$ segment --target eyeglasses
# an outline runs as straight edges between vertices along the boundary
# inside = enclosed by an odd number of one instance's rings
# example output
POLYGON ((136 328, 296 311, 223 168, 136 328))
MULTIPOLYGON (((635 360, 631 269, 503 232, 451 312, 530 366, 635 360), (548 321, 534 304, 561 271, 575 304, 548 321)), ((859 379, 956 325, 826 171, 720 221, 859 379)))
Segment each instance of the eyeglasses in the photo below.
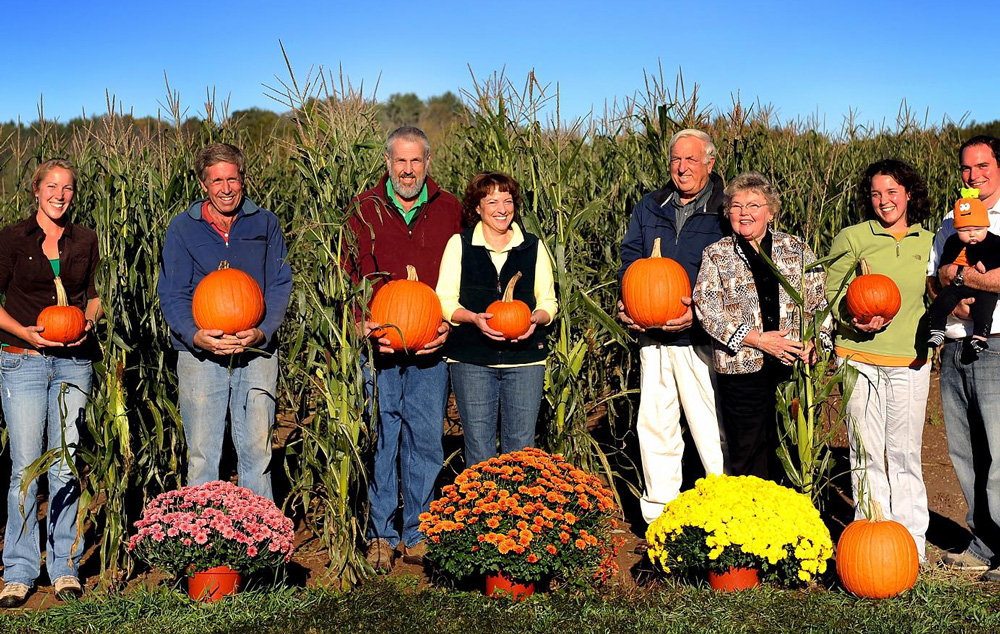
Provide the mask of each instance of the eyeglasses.
POLYGON ((767 203, 760 204, 756 203, 749 203, 745 205, 733 204, 730 205, 730 211, 733 212, 739 213, 746 209, 749 213, 753 214, 757 212, 762 208, 767 206, 767 203))

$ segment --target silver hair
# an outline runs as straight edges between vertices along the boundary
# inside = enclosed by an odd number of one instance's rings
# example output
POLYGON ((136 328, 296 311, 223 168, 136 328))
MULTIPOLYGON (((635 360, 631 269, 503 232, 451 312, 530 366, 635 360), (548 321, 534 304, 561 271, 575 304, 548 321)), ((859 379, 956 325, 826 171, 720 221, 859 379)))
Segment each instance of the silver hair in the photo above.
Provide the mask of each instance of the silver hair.
POLYGON ((392 131, 387 138, 386 142, 385 151, 387 155, 392 156, 392 149, 393 143, 397 140, 403 140, 411 142, 422 142, 424 149, 424 157, 429 156, 430 150, 430 143, 428 138, 422 130, 414 126, 401 126, 392 131))
POLYGON ((672 154, 673 147, 679 139, 686 137, 693 137, 703 141, 705 148, 705 163, 707 163, 716 157, 717 152, 716 147, 710 135, 698 129, 688 128, 676 132, 671 138, 668 145, 668 153, 672 154))
POLYGON ((725 212, 728 216, 733 197, 738 193, 746 191, 757 193, 764 197, 773 217, 777 217, 780 210, 780 196, 777 190, 763 174, 755 171, 741 173, 731 181, 724 190, 725 198, 725 212))

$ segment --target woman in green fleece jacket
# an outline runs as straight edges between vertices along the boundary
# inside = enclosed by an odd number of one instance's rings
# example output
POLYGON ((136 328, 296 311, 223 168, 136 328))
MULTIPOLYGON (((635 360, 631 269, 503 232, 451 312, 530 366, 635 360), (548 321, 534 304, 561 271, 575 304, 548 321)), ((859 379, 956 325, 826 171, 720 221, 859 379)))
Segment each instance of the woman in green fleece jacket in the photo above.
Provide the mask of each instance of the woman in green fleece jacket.
POLYGON ((850 451, 857 518, 864 517, 869 500, 880 504, 886 516, 903 524, 914 538, 922 562, 924 558, 925 538, 929 518, 921 465, 921 445, 930 374, 927 344, 927 320, 924 300, 927 259, 934 235, 922 226, 930 212, 926 184, 914 168, 898 160, 885 160, 870 164, 860 180, 857 195, 867 220, 842 230, 835 238, 830 253, 847 253, 831 265, 827 281, 827 297, 839 322, 835 345, 836 355, 859 371, 857 382, 848 402, 850 451), (872 273, 887 275, 898 285, 902 301, 898 314, 888 322, 877 316, 866 324, 857 322, 847 310, 844 298, 847 286, 858 273, 860 259, 866 260, 872 273))

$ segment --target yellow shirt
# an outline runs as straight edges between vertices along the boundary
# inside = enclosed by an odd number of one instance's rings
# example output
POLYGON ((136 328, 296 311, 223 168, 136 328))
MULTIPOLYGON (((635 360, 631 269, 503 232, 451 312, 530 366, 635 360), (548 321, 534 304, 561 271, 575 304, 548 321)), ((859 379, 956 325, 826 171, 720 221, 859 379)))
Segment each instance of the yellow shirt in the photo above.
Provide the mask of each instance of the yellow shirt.
MULTIPOLYGON (((436 291, 441 302, 444 319, 457 326, 452 317, 457 309, 464 308, 459 301, 462 267, 462 251, 461 234, 455 234, 450 239, 443 253, 436 291)), ((544 310, 554 320, 558 306, 555 290, 551 261, 543 244, 539 244, 536 260, 534 282, 535 310, 544 310)), ((524 243, 524 235, 517 223, 512 223, 512 238, 501 250, 495 250, 486 243, 481 221, 474 228, 471 244, 475 246, 481 246, 486 249, 498 273, 506 262, 510 250, 524 243)))

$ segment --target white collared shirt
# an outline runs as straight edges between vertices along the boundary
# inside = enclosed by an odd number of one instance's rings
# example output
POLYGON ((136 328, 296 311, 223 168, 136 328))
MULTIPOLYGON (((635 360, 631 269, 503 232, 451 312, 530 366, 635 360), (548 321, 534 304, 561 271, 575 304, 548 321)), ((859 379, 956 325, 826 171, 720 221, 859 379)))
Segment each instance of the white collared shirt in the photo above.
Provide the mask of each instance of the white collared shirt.
MULTIPOLYGON (((936 233, 928 260, 927 277, 936 277, 938 268, 942 265, 940 259, 946 240, 952 235, 956 233, 954 226, 954 211, 953 209, 945 215, 941 228, 936 233)), ((949 315, 945 334, 948 339, 960 339, 971 335, 973 328, 972 320, 960 320, 953 315, 949 315)), ((992 234, 1000 235, 1000 200, 987 211, 990 223, 989 230, 992 234)), ((999 301, 993 315, 991 334, 1000 334, 1000 303, 999 301)))

